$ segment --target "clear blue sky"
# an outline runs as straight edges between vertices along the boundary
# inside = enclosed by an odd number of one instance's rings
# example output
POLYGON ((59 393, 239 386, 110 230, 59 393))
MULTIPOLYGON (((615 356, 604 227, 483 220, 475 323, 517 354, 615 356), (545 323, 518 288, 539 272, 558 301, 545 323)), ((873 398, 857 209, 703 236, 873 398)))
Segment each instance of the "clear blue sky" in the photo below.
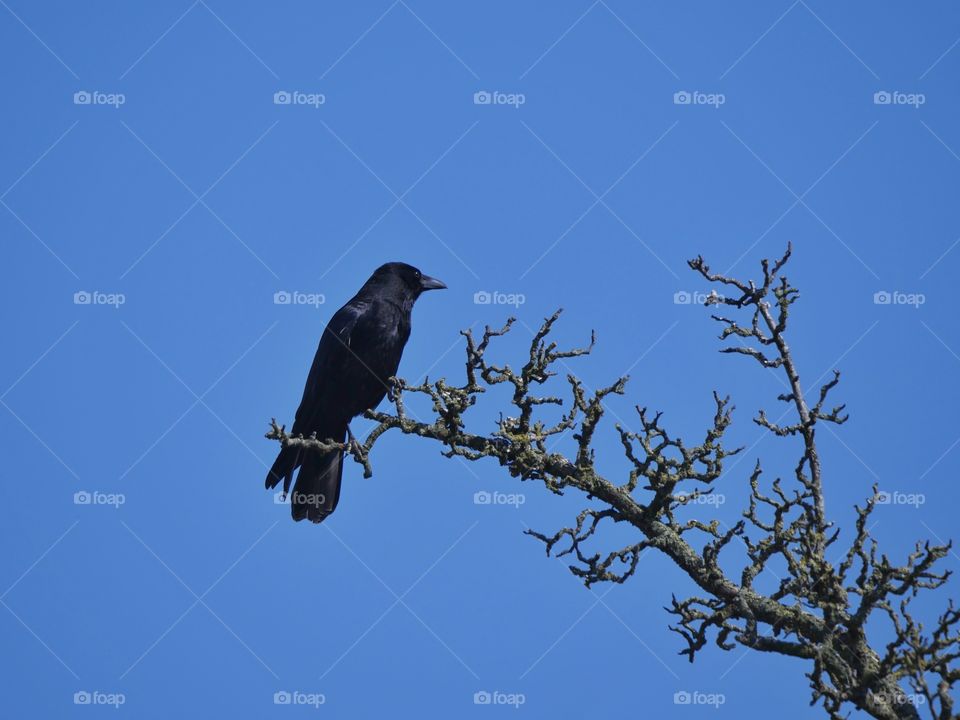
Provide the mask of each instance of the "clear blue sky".
MULTIPOLYGON (((630 370, 629 392, 609 407, 629 424, 634 403, 662 409, 671 429, 699 438, 711 414, 711 389, 733 394, 738 409, 731 439, 750 448, 717 488, 727 502, 697 512, 734 523, 757 456, 773 471, 792 468, 796 447, 764 436, 749 418, 783 390, 777 378, 739 358, 721 357, 707 310, 674 302, 675 294, 705 291, 684 260, 703 252, 717 269, 755 275, 759 259, 795 243, 790 275, 803 291, 791 336, 805 385, 838 366, 852 421, 835 433, 821 432, 830 515, 846 527, 873 482, 890 493, 923 494, 923 505, 890 503, 877 511, 875 533, 892 557, 901 558, 915 540, 956 536, 960 338, 955 291, 960 258, 958 75, 960 12, 954 3, 660 3, 594 2, 456 4, 422 0, 345 3, 87 3, 2 0, 0 12, 3 106, 0 185, 5 343, 0 368, 0 435, 4 440, 0 636, 4 657, 4 716, 65 717, 115 711, 73 704, 118 701, 130 717, 378 717, 395 712, 431 717, 512 713, 514 708, 475 706, 475 692, 523 694, 521 712, 537 718, 637 714, 717 718, 816 717, 798 661, 711 648, 690 666, 661 606, 693 588, 662 556, 645 555, 632 582, 588 591, 522 529, 568 525, 585 502, 514 482, 494 465, 446 461, 428 441, 387 434, 375 449, 373 479, 348 466, 339 511, 322 526, 295 525, 261 484, 277 447, 262 437, 271 416, 290 422, 323 324, 381 262, 404 259, 451 287, 420 300, 400 373, 411 379, 463 373, 458 329, 520 317, 514 336, 501 343, 501 359, 516 359, 543 316, 563 306, 557 338, 570 343, 598 334, 595 356, 572 365, 592 387, 630 370), (524 494, 521 507, 473 504, 478 491, 524 494), (523 295, 520 307, 474 303, 481 291, 523 295), (718 708, 674 704, 683 691, 724 697, 718 708), (325 304, 275 304, 274 293, 296 291, 325 304), (296 692, 293 702, 326 701, 318 708, 275 705, 274 693, 296 692), (895 291, 924 302, 876 304, 874 294, 895 291)), ((612 477, 626 477, 611 415, 596 439, 600 465, 612 477)), ((471 416, 476 431, 490 431, 504 396, 493 393, 471 416)), ((954 582, 925 607, 931 614, 959 592, 954 582)))

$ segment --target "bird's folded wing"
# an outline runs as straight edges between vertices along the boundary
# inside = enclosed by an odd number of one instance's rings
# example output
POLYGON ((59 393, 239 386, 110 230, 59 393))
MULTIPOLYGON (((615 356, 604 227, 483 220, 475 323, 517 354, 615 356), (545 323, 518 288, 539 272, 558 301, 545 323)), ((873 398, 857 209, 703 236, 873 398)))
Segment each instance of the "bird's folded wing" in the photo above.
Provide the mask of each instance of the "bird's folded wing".
POLYGON ((322 335, 305 385, 302 399, 297 411, 292 434, 309 434, 315 430, 317 410, 324 407, 323 398, 329 391, 329 383, 336 382, 335 369, 342 366, 344 362, 352 353, 350 348, 351 336, 366 308, 366 304, 352 301, 340 309, 330 320, 322 335))

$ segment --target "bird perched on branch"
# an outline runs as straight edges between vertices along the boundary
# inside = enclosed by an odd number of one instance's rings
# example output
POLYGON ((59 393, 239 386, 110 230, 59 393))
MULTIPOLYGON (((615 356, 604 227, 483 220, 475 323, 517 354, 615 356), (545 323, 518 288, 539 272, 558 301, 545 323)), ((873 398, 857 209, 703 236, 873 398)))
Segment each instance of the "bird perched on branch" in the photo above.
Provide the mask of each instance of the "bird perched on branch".
MULTIPOLYGON (((411 329, 411 312, 414 303, 424 291, 447 288, 444 283, 405 263, 391 262, 378 268, 353 298, 337 311, 324 330, 308 376, 291 434, 309 437, 312 433, 320 441, 343 443, 349 433, 348 423, 354 417, 378 405, 389 389, 388 380, 395 375, 411 329)), ((286 446, 281 449, 265 481, 266 488, 271 489, 283 481, 284 495, 288 493, 295 469, 300 468, 291 498, 292 517, 296 522, 306 518, 318 524, 334 511, 339 500, 343 454, 342 450, 323 452, 313 448, 286 446)))

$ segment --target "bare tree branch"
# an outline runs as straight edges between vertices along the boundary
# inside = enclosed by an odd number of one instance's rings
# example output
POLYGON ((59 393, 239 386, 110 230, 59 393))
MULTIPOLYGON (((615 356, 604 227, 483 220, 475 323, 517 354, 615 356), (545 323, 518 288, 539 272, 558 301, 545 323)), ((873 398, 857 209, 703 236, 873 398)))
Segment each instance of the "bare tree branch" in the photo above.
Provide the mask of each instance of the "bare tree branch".
POLYGON ((701 442, 693 446, 663 427, 662 414, 637 406, 638 432, 615 425, 630 471, 623 480, 611 480, 597 472, 592 444, 605 412, 605 398, 625 394, 626 376, 592 392, 573 374, 566 375, 569 404, 556 394, 540 394, 555 375, 557 362, 590 354, 595 344, 563 351, 548 339, 561 311, 543 321, 520 368, 488 359, 491 343, 511 331, 513 318, 500 328, 486 327, 479 339, 466 330, 465 378, 461 386, 442 379, 413 386, 401 379, 392 380, 392 410, 366 413, 377 425, 362 444, 291 437, 273 421, 267 437, 283 443, 326 450, 343 448, 371 475, 370 453, 377 440, 390 429, 440 442, 445 456, 476 460, 492 458, 520 481, 538 481, 555 494, 573 488, 601 505, 582 510, 572 525, 551 533, 528 531, 551 554, 571 559, 570 570, 588 586, 601 582, 623 583, 635 574, 641 554, 650 548, 666 554, 698 588, 701 594, 682 599, 673 596, 667 608, 690 662, 710 642, 727 651, 739 646, 807 661, 812 702, 837 719, 851 706, 879 719, 919 718, 921 709, 935 720, 954 718, 953 687, 960 679, 960 611, 952 602, 929 628, 914 618, 909 605, 920 592, 942 588, 951 573, 935 569, 952 547, 919 542, 901 565, 881 554, 868 524, 878 498, 876 486, 862 507, 855 507, 854 537, 845 552, 836 552, 840 531, 828 518, 816 433, 819 423, 843 424, 847 419, 844 404, 825 409, 841 378, 838 371, 807 400, 787 337, 791 307, 800 297, 783 272, 791 256, 790 246, 780 258, 761 262, 761 280, 742 280, 712 272, 701 256, 689 262, 691 269, 726 293, 711 292, 705 304, 725 307, 732 316, 714 315, 726 344, 721 352, 753 358, 762 367, 783 373, 789 391, 776 398, 787 405, 787 413, 773 421, 761 409, 753 422, 798 448, 799 455, 790 478, 766 480, 760 460, 746 479, 750 489, 749 504, 733 528, 687 516, 724 480, 724 461, 742 451, 724 441, 734 411, 729 398, 714 393, 715 412, 701 442), (468 433, 464 416, 488 388, 502 383, 513 390, 509 409, 489 434, 468 433), (637 530, 636 540, 622 547, 601 550, 604 525, 625 523, 637 530), (410 417, 403 402, 406 394, 424 395, 431 401, 433 417, 429 423, 410 417), (766 594, 754 586, 757 576, 776 567, 785 573, 775 590, 766 594), (550 439, 572 430, 577 452, 569 456, 553 451, 550 439), (548 422, 537 417, 543 405, 566 406, 558 421, 548 422), (742 563, 738 573, 728 571, 737 562, 742 563))

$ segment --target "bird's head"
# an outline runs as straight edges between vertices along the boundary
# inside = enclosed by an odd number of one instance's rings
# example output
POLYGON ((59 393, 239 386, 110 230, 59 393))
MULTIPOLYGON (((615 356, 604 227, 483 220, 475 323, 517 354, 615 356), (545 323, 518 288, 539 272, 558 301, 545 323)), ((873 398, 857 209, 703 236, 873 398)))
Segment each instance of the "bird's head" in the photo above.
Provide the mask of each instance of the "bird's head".
POLYGON ((414 300, 423 292, 428 290, 443 289, 447 287, 442 281, 424 274, 416 268, 408 264, 400 262, 392 262, 380 266, 371 277, 367 284, 383 288, 387 288, 404 295, 414 300))

